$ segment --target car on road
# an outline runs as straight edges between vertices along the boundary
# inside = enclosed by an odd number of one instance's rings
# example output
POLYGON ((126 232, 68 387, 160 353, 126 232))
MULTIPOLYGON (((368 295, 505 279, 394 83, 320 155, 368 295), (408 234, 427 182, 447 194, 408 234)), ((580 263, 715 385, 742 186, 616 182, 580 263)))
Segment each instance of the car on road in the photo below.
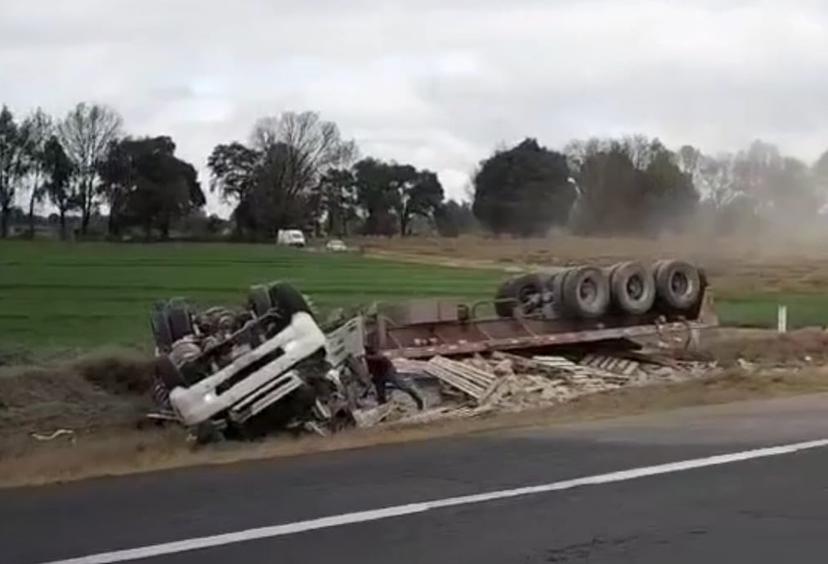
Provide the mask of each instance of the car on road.
POLYGON ((348 249, 347 245, 341 240, 335 239, 331 239, 326 245, 326 250, 333 252, 346 252, 348 249))

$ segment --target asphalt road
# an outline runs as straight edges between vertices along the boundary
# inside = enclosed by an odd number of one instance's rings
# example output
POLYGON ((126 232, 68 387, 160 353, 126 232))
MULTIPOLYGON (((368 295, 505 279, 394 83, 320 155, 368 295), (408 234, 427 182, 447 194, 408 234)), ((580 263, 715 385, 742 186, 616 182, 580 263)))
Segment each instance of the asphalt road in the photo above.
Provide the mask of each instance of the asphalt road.
MULTIPOLYGON (((828 447, 663 473, 476 502, 460 502, 422 512, 409 504, 538 485, 767 447, 828 438, 828 395, 684 410, 666 414, 541 429, 501 432, 412 444, 217 467, 188 469, 43 487, 0 490, 0 562, 21 564, 49 562, 286 524, 278 536, 228 543, 225 536, 215 546, 134 560, 161 564, 334 562, 341 563, 629 563, 768 562, 825 563, 828 529, 828 447), (384 515, 348 524, 355 512, 402 507, 398 516, 384 515), (334 515, 327 527, 309 531, 301 522, 334 515)), ((193 548, 185 542, 176 549, 193 548)))

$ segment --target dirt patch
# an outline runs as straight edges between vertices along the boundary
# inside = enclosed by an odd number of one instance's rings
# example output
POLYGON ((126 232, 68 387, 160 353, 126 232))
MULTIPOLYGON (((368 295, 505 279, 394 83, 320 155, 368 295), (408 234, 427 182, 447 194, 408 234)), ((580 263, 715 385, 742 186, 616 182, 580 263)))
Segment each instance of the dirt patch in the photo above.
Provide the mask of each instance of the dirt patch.
POLYGON ((727 368, 739 365, 739 360, 764 366, 781 366, 796 367, 828 364, 828 332, 817 328, 800 330, 781 335, 771 331, 751 331, 720 329, 712 331, 706 340, 704 348, 697 354, 683 355, 702 360, 716 360, 720 366, 727 368))
POLYGON ((81 358, 74 363, 74 367, 84 379, 111 394, 119 396, 145 396, 151 389, 153 382, 153 359, 137 351, 121 351, 119 352, 100 352, 81 358))
POLYGON ((31 353, 22 347, 10 347, 6 345, 0 345, 0 367, 26 364, 32 361, 31 353))
POLYGON ((152 360, 133 351, 107 351, 69 361, 61 361, 41 366, 0 368, 0 436, 48 433, 58 429, 69 429, 75 432, 97 429, 133 425, 138 422, 151 404, 148 393, 152 378, 152 360))

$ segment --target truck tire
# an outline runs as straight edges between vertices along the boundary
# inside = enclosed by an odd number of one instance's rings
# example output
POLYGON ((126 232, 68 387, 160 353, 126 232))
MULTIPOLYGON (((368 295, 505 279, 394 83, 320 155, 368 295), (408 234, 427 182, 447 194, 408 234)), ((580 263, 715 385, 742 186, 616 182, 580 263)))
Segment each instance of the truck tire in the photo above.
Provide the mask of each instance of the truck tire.
POLYGON ((268 289, 270 300, 281 316, 289 320, 296 312, 303 312, 313 316, 313 310, 306 299, 301 292, 289 284, 281 282, 275 282, 270 285, 268 289))
POLYGON ((563 312, 563 306, 562 302, 563 298, 563 282, 567 273, 569 272, 569 268, 558 272, 550 274, 546 280, 546 289, 549 296, 551 296, 552 307, 559 312, 563 312))
POLYGON ((156 375, 168 392, 178 387, 186 387, 186 382, 184 377, 180 370, 172 361, 168 355, 162 355, 156 359, 155 366, 155 371, 156 375))
POLYGON ((170 352, 173 342, 172 334, 167 317, 163 309, 154 309, 151 313, 150 322, 155 344, 157 349, 162 352, 170 352))
POLYGON ((515 308, 528 305, 534 296, 542 294, 543 290, 544 282, 543 278, 537 274, 528 274, 510 279, 503 283, 498 290, 495 297, 496 301, 495 308, 497 315, 504 318, 513 317, 515 308))
POLYGON ((189 308, 181 303, 175 302, 169 304, 165 309, 165 314, 167 318, 171 333, 173 343, 189 335, 193 334, 193 326, 189 308))
POLYGON ((567 271, 560 282, 561 286, 561 305, 564 313, 569 316, 590 319, 598 318, 606 314, 610 304, 610 291, 608 278, 604 272, 598 268, 592 267, 579 267, 567 271))
POLYGON ((671 311, 680 312, 688 310, 694 307, 700 298, 702 279, 698 269, 685 262, 676 260, 662 260, 654 264, 654 274, 657 297, 663 305, 671 311))
POLYGON ((268 288, 261 285, 255 285, 250 287, 248 295, 248 303, 249 307, 257 317, 263 317, 273 306, 268 288))
POLYGON ((653 273, 639 262, 630 261, 616 264, 609 269, 609 279, 612 301, 616 308, 624 313, 634 315, 641 315, 649 311, 653 306, 656 296, 655 283, 653 273))

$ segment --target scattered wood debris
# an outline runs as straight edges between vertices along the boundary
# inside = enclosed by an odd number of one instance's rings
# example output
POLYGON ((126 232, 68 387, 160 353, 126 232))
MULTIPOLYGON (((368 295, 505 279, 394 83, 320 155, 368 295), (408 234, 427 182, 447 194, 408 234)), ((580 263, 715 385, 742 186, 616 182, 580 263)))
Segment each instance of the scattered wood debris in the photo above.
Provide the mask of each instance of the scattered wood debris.
POLYGON ((397 359, 395 363, 398 371, 436 380, 441 384, 437 400, 428 403, 433 407, 419 413, 399 405, 397 410, 383 417, 384 424, 401 425, 426 423, 437 420, 470 417, 490 412, 514 412, 560 404, 585 395, 603 392, 627 386, 639 386, 662 382, 679 381, 710 374, 716 363, 686 362, 653 357, 652 363, 647 354, 626 355, 588 354, 582 358, 574 357, 541 355, 529 357, 503 352, 494 352, 487 358, 479 355, 459 361, 437 356, 427 361, 397 359))
POLYGON ((448 385, 470 396, 478 405, 483 403, 486 399, 496 388, 500 379, 492 372, 486 371, 467 363, 452 360, 437 356, 429 361, 425 369, 426 373, 433 376, 448 385))

